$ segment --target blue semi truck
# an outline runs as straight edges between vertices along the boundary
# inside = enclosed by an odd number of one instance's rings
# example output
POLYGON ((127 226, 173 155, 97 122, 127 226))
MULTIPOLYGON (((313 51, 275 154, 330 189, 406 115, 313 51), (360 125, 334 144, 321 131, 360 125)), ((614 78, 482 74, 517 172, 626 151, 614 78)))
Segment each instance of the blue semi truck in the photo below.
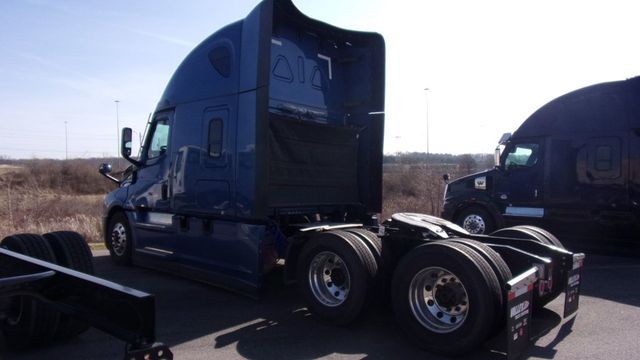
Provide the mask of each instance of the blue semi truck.
MULTIPOLYGON (((106 196, 104 206, 104 240, 112 259, 119 264, 133 264, 169 272, 258 297, 267 273, 276 266, 285 266, 285 281, 297 284, 309 310, 319 319, 342 326, 354 321, 380 298, 389 298, 400 325, 418 344, 431 351, 447 354, 467 353, 504 328, 527 329, 530 304, 542 306, 567 290, 576 301, 568 305, 567 315, 576 311, 579 282, 573 274, 580 271, 583 255, 566 251, 554 236, 538 228, 520 228, 492 236, 473 235, 447 221, 422 214, 400 213, 380 224, 376 218, 382 207, 382 168, 384 116, 385 43, 380 34, 344 30, 307 17, 288 0, 263 0, 246 18, 220 29, 197 46, 175 71, 151 118, 139 156, 132 156, 132 129, 122 129, 121 153, 132 164, 122 176, 112 177, 110 164, 102 164, 99 171, 119 186, 106 196)), ((528 336, 510 336, 511 353, 518 353, 518 341, 528 343, 528 336)))

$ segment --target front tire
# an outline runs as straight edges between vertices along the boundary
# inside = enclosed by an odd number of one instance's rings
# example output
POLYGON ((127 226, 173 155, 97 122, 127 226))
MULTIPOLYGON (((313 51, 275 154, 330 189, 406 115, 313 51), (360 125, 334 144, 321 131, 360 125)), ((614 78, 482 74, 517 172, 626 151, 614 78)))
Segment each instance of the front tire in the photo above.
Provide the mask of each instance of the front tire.
POLYGON ((128 219, 124 213, 118 212, 111 217, 108 223, 107 232, 105 235, 105 242, 110 254, 111 259, 117 264, 126 265, 131 264, 132 248, 132 239, 131 230, 128 219))
POLYGON ((456 223, 467 231, 472 234, 487 234, 491 232, 495 229, 495 222, 490 213, 486 210, 478 206, 472 206, 463 210, 456 218, 456 223))
POLYGON ((377 271, 376 261, 368 247, 355 235, 342 231, 331 231, 316 235, 305 244, 301 252, 297 268, 297 279, 300 292, 310 311, 324 321, 337 325, 346 325, 354 321, 368 305, 368 296, 371 291, 377 271))

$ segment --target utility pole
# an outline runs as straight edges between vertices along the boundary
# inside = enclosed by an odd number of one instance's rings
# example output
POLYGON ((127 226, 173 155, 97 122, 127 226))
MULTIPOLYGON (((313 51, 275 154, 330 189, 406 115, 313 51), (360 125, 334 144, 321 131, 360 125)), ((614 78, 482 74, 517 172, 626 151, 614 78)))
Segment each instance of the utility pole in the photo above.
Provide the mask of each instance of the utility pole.
POLYGON ((68 136, 67 125, 67 121, 64 122, 65 126, 65 159, 68 160, 68 136))
POLYGON ((427 154, 426 156, 425 165, 428 165, 429 156, 430 152, 429 147, 429 109, 428 94, 429 88, 424 88, 425 93, 426 109, 426 150, 427 154))
POLYGON ((116 143, 117 148, 116 152, 116 156, 118 159, 118 166, 120 166, 119 154, 120 148, 120 135, 119 116, 119 100, 115 100, 116 108, 116 125, 117 141, 117 145, 116 143))

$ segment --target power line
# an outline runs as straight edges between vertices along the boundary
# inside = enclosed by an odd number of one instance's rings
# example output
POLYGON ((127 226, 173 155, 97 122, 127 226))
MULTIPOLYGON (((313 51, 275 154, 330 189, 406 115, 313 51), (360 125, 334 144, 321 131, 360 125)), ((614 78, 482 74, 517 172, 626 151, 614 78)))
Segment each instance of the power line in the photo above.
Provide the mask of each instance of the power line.
MULTIPOLYGON (((61 154, 65 153, 65 150, 40 149, 9 148, 5 147, 0 147, 0 151, 11 151, 28 152, 35 153, 33 152, 44 153, 52 153, 61 154)), ((70 154, 107 154, 111 151, 69 151, 70 154)))

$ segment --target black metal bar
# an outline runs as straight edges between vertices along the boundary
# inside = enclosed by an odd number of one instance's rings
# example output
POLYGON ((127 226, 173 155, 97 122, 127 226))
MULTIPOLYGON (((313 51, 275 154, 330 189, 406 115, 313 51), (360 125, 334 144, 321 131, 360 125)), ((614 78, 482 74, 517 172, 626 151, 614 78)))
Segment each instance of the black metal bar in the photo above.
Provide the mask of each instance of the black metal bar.
POLYGON ((15 285, 19 285, 28 283, 51 277, 55 275, 55 271, 47 271, 31 274, 14 276, 12 277, 0 278, 0 294, 2 294, 2 288, 15 285))
POLYGON ((520 249, 516 247, 512 246, 496 244, 486 244, 489 246, 497 252, 498 252, 508 265, 512 272, 515 274, 523 272, 534 266, 542 266, 545 268, 549 266, 552 262, 552 260, 546 257, 539 256, 520 249))
POLYGON ((147 348, 155 343, 155 299, 153 295, 133 289, 96 277, 23 255, 0 247, 0 261, 5 269, 11 269, 11 275, 31 277, 40 274, 48 274, 30 284, 37 289, 37 299, 43 301, 57 310, 74 317, 84 320, 92 326, 128 343, 134 348, 147 348))

